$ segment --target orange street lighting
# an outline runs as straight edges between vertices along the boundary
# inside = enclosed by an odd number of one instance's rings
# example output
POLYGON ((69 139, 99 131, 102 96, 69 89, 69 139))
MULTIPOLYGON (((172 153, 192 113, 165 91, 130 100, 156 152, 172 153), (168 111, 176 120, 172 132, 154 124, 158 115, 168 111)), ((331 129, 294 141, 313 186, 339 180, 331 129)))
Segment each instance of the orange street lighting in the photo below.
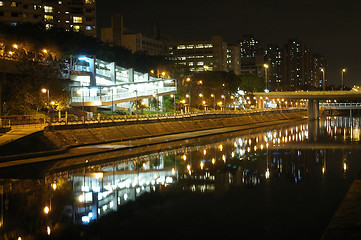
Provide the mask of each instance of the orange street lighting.
POLYGON ((42 52, 46 54, 47 53, 48 53, 47 49, 43 49, 42 52))
POLYGON ((341 90, 345 89, 344 88, 344 74, 346 71, 346 70, 344 67, 341 72, 341 90))
POLYGON ((12 47, 16 49, 18 49, 18 45, 17 44, 13 44, 12 47))
POLYGON ((323 73, 323 91, 325 91, 325 72, 324 68, 321 68, 321 72, 323 73))
POLYGON ((268 76, 267 71, 269 66, 267 65, 269 64, 265 64, 263 65, 265 69, 265 88, 268 89, 268 82, 267 78, 268 76))

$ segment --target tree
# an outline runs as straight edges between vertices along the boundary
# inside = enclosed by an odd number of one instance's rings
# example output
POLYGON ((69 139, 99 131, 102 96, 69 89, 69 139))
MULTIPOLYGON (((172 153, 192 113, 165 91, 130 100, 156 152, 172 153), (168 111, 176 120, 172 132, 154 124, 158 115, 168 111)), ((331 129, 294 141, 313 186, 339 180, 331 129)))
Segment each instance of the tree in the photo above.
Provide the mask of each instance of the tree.
POLYGON ((17 68, 18 74, 12 76, 11 81, 8 81, 7 85, 8 92, 6 102, 8 113, 13 114, 32 114, 43 108, 52 109, 56 107, 54 110, 61 110, 68 106, 70 95, 66 88, 68 81, 61 79, 62 65, 50 56, 37 52, 26 52, 17 57, 17 68), (48 90, 50 94, 48 100, 48 95, 41 92, 42 87, 48 90), (54 105, 50 104, 54 101, 54 105))
POLYGON ((240 80, 239 89, 244 90, 250 92, 258 91, 262 91, 263 90, 265 86, 264 82, 262 78, 254 75, 242 75, 240 78, 240 80))

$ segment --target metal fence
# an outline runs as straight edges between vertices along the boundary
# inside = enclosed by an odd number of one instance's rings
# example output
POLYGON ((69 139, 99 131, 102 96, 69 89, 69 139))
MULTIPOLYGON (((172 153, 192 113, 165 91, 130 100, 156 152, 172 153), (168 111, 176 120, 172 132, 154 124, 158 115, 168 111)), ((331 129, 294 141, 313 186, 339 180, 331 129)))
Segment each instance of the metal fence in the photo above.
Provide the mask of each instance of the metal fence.
POLYGON ((46 126, 53 125, 67 125, 90 124, 100 123, 125 122, 147 121, 156 120, 165 120, 176 119, 178 120, 194 118, 219 118, 227 116, 233 116, 251 114, 262 114, 270 112, 278 112, 300 110, 304 108, 293 108, 291 109, 266 109, 244 110, 236 110, 214 111, 203 111, 174 113, 170 114, 168 113, 162 114, 142 115, 138 114, 130 115, 118 115, 102 116, 98 114, 91 118, 84 117, 72 118, 35 118, 30 115, 24 116, 11 116, 5 119, 3 119, 0 121, 7 124, 5 125, 13 128, 30 127, 35 127, 42 128, 46 126))

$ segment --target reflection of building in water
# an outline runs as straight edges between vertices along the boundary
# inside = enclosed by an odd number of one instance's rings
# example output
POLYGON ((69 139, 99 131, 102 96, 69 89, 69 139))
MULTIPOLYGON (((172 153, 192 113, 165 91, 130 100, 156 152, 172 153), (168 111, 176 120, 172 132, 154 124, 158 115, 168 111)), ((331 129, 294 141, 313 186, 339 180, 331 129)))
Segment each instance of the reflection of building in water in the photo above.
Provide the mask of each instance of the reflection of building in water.
POLYGON ((127 159, 120 159, 116 161, 93 165, 89 162, 85 167, 56 173, 48 177, 48 182, 53 182, 60 178, 65 178, 72 182, 75 201, 74 210, 78 219, 88 222, 110 211, 115 210, 121 205, 130 200, 134 200, 145 192, 149 192, 162 186, 162 189, 169 184, 177 184, 185 191, 210 192, 222 195, 232 186, 240 187, 245 186, 256 186, 267 181, 275 181, 279 178, 285 178, 297 183, 303 179, 314 165, 321 166, 324 152, 320 151, 288 150, 269 150, 269 146, 278 146, 288 143, 300 142, 308 139, 308 125, 300 125, 296 127, 286 127, 279 130, 251 134, 239 138, 227 139, 221 142, 208 143, 204 145, 190 146, 159 152, 127 159))

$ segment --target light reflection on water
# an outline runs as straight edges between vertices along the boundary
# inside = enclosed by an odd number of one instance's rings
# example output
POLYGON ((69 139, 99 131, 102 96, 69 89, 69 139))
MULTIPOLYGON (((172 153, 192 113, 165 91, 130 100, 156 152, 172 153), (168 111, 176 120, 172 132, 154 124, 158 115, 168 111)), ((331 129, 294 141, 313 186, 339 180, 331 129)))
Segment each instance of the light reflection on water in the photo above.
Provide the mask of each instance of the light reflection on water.
MULTIPOLYGON (((326 149, 304 150, 300 149, 282 150, 277 150, 278 145, 290 143, 309 142, 309 124, 300 124, 295 126, 284 127, 261 133, 246 135, 209 144, 193 146, 185 146, 181 148, 163 151, 134 158, 126 159, 99 165, 57 173, 47 177, 47 182, 56 182, 61 178, 66 178, 72 183, 75 199, 74 212, 78 221, 88 222, 110 211, 117 210, 118 206, 135 199, 143 193, 163 189, 172 184, 179 184, 184 191, 213 192, 217 195, 221 196, 227 192, 231 186, 246 187, 255 187, 262 184, 275 182, 279 179, 286 179, 292 183, 298 183, 308 176, 309 171, 316 171, 322 175, 327 174, 327 164, 328 154, 326 149)), ((312 135, 314 141, 323 138, 347 141, 358 141, 360 137, 358 118, 351 122, 346 118, 328 118, 319 122, 320 126, 310 130, 318 132, 312 135)), ((345 175, 348 169, 347 154, 342 157, 340 168, 345 175)))
MULTIPOLYGON (((94 165, 57 172, 45 177, 46 185, 58 184, 59 188, 51 191, 57 191, 66 182, 71 184, 73 204, 66 206, 65 214, 71 221, 87 223, 117 209, 128 201, 132 201, 146 192, 162 191, 173 185, 184 191, 209 193, 222 198, 231 188, 246 189, 254 189, 266 187, 272 189, 286 182, 292 186, 296 186, 301 183, 318 185, 338 181, 342 183, 340 189, 345 193, 351 181, 360 169, 360 164, 355 161, 352 152, 357 150, 337 150, 317 148, 318 142, 324 141, 356 142, 360 140, 360 120, 355 118, 351 121, 347 118, 341 117, 321 119, 318 123, 304 123, 293 126, 287 126, 279 127, 269 131, 244 135, 206 144, 202 144, 167 150, 142 156, 94 165), (314 144, 315 149, 277 149, 277 146, 301 143, 314 144)), ((50 204, 51 199, 55 203, 54 194, 44 200, 44 204, 50 204)), ((9 192, 9 183, 4 183, 4 190, 9 192)))

